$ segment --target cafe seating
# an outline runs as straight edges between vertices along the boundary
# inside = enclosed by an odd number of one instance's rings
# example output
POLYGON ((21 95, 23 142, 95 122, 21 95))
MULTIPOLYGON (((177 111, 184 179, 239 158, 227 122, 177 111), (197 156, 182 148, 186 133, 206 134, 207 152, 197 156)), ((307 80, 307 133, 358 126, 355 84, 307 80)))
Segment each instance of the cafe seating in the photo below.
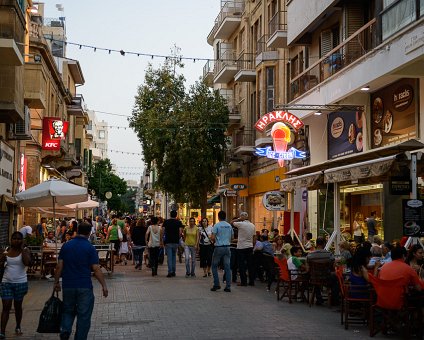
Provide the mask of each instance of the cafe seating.
MULTIPOLYGON (((380 331, 385 335, 392 331, 396 331, 403 327, 402 333, 405 338, 409 338, 411 329, 416 322, 413 311, 414 307, 409 309, 405 299, 407 286, 405 287, 403 278, 392 280, 383 280, 371 275, 369 275, 370 280, 375 290, 377 298, 375 304, 372 305, 370 311, 370 336, 373 337, 380 331)), ((421 320, 418 320, 418 327, 422 328, 421 320)))
POLYGON ((104 268, 107 272, 109 274, 110 274, 114 271, 113 252, 114 250, 112 249, 111 244, 106 244, 102 245, 95 245, 95 248, 97 252, 99 259, 99 264, 100 268, 104 268))
POLYGON ((349 328, 349 324, 369 324, 369 311, 372 301, 371 290, 371 286, 354 285, 346 281, 343 272, 343 266, 336 267, 336 275, 338 280, 341 298, 341 324, 345 326, 345 330, 349 328))
POLYGON ((287 264, 287 258, 279 259, 274 256, 274 261, 277 266, 278 270, 278 275, 276 291, 277 293, 277 301, 281 300, 286 296, 291 304, 294 297, 295 301, 300 293, 301 300, 306 300, 310 297, 305 297, 305 292, 308 293, 307 284, 308 281, 303 273, 299 272, 289 271, 287 264), (292 280, 292 275, 296 275, 298 277, 294 280, 292 280))
POLYGON ((53 251, 42 251, 41 256, 41 276, 44 277, 47 275, 53 275, 56 267, 57 263, 56 253, 53 251))
POLYGON ((316 290, 326 288, 327 293, 329 302, 331 302, 331 291, 332 282, 331 273, 334 267, 334 262, 330 260, 311 260, 308 261, 310 277, 309 282, 309 286, 312 290, 310 296, 309 302, 309 306, 311 307, 316 297, 316 290))

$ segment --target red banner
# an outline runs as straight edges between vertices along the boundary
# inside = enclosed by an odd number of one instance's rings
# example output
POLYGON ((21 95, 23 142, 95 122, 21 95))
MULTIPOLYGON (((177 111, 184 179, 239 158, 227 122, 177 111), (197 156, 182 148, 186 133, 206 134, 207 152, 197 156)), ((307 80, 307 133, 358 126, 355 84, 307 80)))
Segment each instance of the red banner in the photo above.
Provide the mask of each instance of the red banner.
POLYGON ((43 123, 42 146, 42 150, 60 150, 60 141, 65 139, 66 134, 68 130, 69 122, 63 121, 59 118, 51 117, 43 118, 43 123))

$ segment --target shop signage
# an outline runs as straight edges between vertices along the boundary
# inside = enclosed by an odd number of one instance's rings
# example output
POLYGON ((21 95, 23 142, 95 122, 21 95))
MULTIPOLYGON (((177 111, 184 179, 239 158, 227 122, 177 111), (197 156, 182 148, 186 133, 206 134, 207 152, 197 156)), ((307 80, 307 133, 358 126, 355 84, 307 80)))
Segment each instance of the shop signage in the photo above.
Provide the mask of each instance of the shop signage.
POLYGON ((389 186, 390 194, 393 195, 409 195, 411 192, 411 181, 409 177, 390 177, 389 182, 389 186))
POLYGON ((26 186, 27 168, 27 157, 25 157, 24 153, 21 153, 20 156, 20 163, 19 182, 19 192, 26 190, 26 186))
POLYGON ((0 140, 0 195, 7 194, 5 195, 12 196, 13 182, 14 156, 14 150, 10 147, 4 142, 0 140))
POLYGON ((229 197, 236 197, 237 195, 237 191, 235 190, 227 190, 229 189, 225 190, 224 195, 224 196, 229 197))
POLYGON ((340 112, 333 112, 329 114, 327 126, 328 136, 328 159, 333 159, 364 151, 363 150, 363 130, 362 132, 364 118, 362 111, 352 112, 354 111, 344 111, 340 112))
POLYGON ((42 145, 42 150, 60 150, 60 141, 65 139, 66 134, 68 130, 69 122, 63 121, 59 118, 51 117, 44 117, 43 120, 42 145))
POLYGON ((416 137, 416 119, 417 111, 416 104, 417 88, 417 79, 412 79, 404 78, 372 94, 371 99, 371 115, 371 142, 372 148, 376 148, 384 146, 396 144, 412 139, 416 137))
POLYGON ((285 195, 283 192, 279 191, 268 191, 270 192, 266 192, 263 196, 262 202, 265 209, 272 211, 281 211, 285 209, 285 195))
POLYGON ((420 237, 424 236, 424 200, 414 200, 406 199, 402 200, 403 210, 403 235, 410 237, 420 237))
POLYGON ((302 121, 294 115, 288 112, 282 111, 273 111, 264 115, 256 122, 255 127, 257 130, 263 132, 267 125, 277 122, 282 122, 287 124, 293 127, 297 131, 304 126, 302 121))
POLYGON ((262 148, 255 148, 255 154, 259 156, 264 156, 271 159, 284 160, 291 160, 296 158, 298 159, 302 159, 306 157, 306 152, 298 150, 292 147, 288 151, 284 152, 281 152, 273 151, 269 145, 268 147, 262 148))
POLYGON ((394 160, 377 161, 376 159, 375 163, 366 164, 358 165, 352 165, 352 167, 347 169, 333 170, 329 170, 325 171, 324 176, 324 183, 331 183, 347 181, 351 181, 360 179, 384 175, 391 169, 394 160))
POLYGON ((247 189, 247 185, 245 184, 233 184, 230 186, 232 190, 238 191, 242 190, 247 189))
POLYGON ((273 111, 264 115, 255 123, 255 128, 262 133, 269 124, 273 124, 271 131, 271 136, 273 139, 273 149, 270 147, 260 148, 256 148, 255 154, 259 156, 264 156, 269 158, 278 160, 279 166, 283 168, 285 160, 291 160, 294 158, 305 158, 306 154, 293 148, 287 151, 287 146, 292 142, 294 142, 294 138, 292 138, 290 129, 286 124, 290 125, 294 130, 296 132, 304 126, 303 122, 293 114, 283 111, 273 111))

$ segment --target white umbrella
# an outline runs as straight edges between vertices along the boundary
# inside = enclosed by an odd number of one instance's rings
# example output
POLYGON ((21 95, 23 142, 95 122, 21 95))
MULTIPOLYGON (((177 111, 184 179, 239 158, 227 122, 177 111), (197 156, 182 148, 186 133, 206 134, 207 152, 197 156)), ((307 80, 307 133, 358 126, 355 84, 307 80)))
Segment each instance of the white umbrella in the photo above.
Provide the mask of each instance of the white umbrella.
MULTIPOLYGON (((23 207, 53 207, 53 217, 54 229, 56 232, 56 221, 55 217, 56 211, 56 205, 64 206, 64 205, 87 201, 88 198, 87 193, 87 188, 82 187, 71 183, 56 179, 51 179, 41 183, 15 195, 15 198, 18 204, 23 207)), ((56 241, 56 254, 57 252, 57 239, 56 241)))
POLYGON ((99 202, 89 199, 83 202, 80 202, 72 204, 69 204, 65 205, 65 208, 72 210, 89 209, 99 207, 99 202))

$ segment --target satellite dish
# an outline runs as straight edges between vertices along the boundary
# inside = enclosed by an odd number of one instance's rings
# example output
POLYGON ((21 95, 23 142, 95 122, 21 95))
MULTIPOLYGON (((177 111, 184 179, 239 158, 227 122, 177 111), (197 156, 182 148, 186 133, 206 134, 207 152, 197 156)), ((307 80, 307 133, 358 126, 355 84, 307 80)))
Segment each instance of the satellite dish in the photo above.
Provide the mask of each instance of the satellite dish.
POLYGON ((108 199, 110 199, 112 197, 112 193, 109 191, 105 193, 105 197, 108 199))

